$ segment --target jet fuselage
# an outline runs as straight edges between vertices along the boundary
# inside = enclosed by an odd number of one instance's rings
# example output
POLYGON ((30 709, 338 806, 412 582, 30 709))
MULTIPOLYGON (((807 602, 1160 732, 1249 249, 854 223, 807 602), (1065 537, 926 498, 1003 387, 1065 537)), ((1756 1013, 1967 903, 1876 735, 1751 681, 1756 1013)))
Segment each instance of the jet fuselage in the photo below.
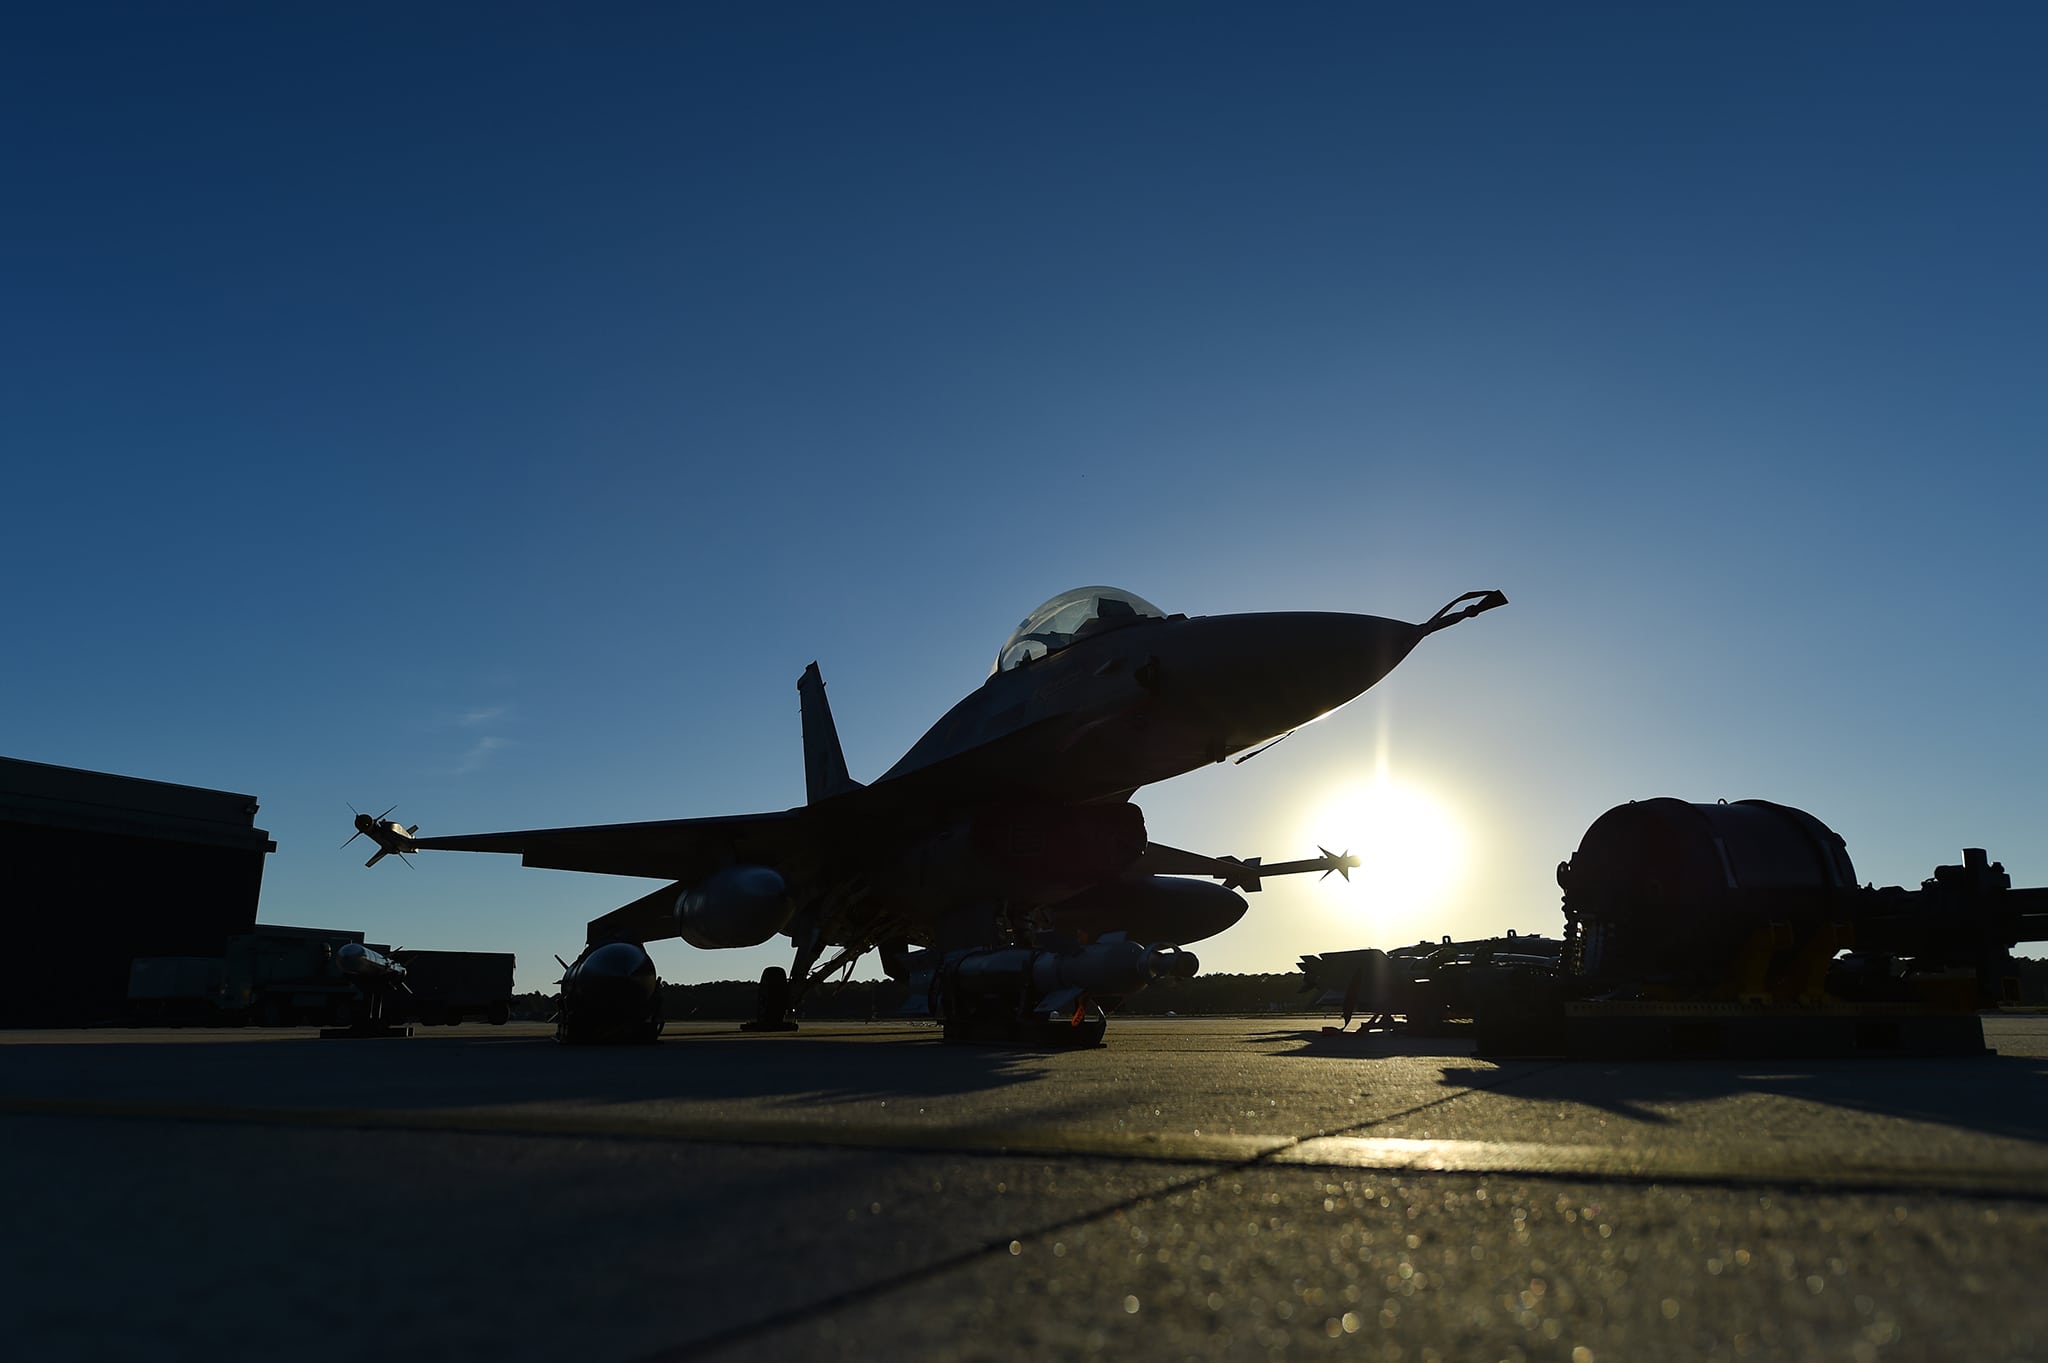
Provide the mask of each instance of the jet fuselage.
POLYGON ((1010 799, 1023 794, 1061 803, 1109 799, 1214 762, 1291 731, 1356 697, 1390 672, 1424 634, 1423 626, 1379 617, 1338 613, 1284 612, 1199 617, 1133 618, 1075 639, 1057 650, 996 672, 939 720, 877 784, 918 776, 1010 799))

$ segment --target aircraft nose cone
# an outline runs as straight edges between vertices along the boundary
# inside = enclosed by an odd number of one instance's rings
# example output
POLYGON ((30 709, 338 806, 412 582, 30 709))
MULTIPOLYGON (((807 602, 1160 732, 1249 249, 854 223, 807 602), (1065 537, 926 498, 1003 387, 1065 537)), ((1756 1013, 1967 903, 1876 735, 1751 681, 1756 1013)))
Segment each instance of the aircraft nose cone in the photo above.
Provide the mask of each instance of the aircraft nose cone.
POLYGON ((1289 612, 1216 617, 1198 623, 1213 626, 1195 635, 1185 663, 1185 679, 1200 690, 1205 704, 1228 728, 1227 744, 1234 749, 1283 733, 1346 703, 1378 682, 1407 656, 1423 633, 1415 624, 1378 617, 1343 613, 1289 612))

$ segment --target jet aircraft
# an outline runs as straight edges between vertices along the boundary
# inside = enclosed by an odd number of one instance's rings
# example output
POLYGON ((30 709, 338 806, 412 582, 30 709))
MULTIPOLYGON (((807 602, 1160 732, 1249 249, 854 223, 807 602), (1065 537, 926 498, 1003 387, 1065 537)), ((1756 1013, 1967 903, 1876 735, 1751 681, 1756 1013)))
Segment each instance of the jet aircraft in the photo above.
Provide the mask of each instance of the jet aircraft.
POLYGON ((649 1040, 659 1033, 658 982, 644 943, 673 936, 702 949, 753 947, 785 933, 796 949, 791 969, 763 972, 759 1026, 780 1029, 802 993, 876 949, 891 976, 920 979, 950 1038, 1088 1045, 1103 1032, 1102 1004, 1165 975, 1192 975, 1196 962, 1180 948, 1228 929, 1267 875, 1350 870, 1358 859, 1337 853, 1281 864, 1197 854, 1151 840, 1133 795, 1139 788, 1271 743, 1367 691, 1430 634, 1507 602, 1501 591, 1466 592, 1420 624, 1361 614, 1294 612, 1185 617, 1116 588, 1092 585, 1057 595, 1030 613, 1001 645, 988 676, 871 785, 850 777, 816 662, 798 680, 807 803, 760 814, 423 838, 390 818, 358 814, 354 826, 384 854, 442 850, 518 854, 525 866, 657 878, 664 886, 590 922, 583 954, 565 969, 560 1037, 567 1042, 649 1040))

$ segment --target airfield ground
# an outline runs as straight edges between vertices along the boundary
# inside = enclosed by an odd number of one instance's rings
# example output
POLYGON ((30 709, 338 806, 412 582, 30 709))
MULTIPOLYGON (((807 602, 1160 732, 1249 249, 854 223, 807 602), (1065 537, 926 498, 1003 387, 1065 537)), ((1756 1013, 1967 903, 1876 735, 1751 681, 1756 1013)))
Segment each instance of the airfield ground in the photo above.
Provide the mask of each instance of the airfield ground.
POLYGON ((772 1037, 684 1025, 654 1048, 560 1049, 536 1026, 425 1031, 407 1041, 323 1042, 307 1031, 0 1032, 0 1140, 9 1184, 0 1258, 11 1354, 54 1359, 750 1359, 1564 1359, 2041 1360, 2048 1346, 2048 1017, 1992 1017, 1985 1030, 1998 1055, 1966 1060, 1617 1064, 1475 1061, 1466 1045, 1324 1037, 1318 1019, 1122 1019, 1102 1050, 1058 1055, 944 1046, 929 1027, 849 1023, 772 1037))

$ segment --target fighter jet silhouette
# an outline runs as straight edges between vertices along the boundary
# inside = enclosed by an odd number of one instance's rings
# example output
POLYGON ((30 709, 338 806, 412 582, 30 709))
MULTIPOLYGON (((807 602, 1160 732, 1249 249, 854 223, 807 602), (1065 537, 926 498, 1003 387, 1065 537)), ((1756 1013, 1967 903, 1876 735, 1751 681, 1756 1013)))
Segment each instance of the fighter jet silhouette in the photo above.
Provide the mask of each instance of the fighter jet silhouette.
POLYGON ((1187 852, 1152 840, 1132 796, 1139 788, 1268 744, 1369 690, 1430 634, 1507 602, 1499 591, 1465 593, 1421 624, 1359 614, 1297 612, 1172 616, 1127 591, 1094 585, 1060 594, 1031 612, 1003 643, 984 683, 945 714, 892 768, 867 785, 850 777, 816 662, 799 679, 807 803, 774 813, 423 838, 387 817, 356 816, 356 828, 384 854, 443 850, 516 854, 530 867, 650 877, 667 884, 589 923, 586 950, 564 974, 562 1040, 648 1040, 659 1031, 658 983, 643 944, 673 936, 704 949, 753 947, 785 933, 796 948, 792 968, 763 974, 760 1027, 782 1027, 803 992, 876 949, 891 975, 919 977, 951 1037, 1069 1043, 1101 1036, 1101 1004, 1164 974, 1193 974, 1194 957, 1178 948, 1224 931, 1246 912, 1242 895, 1273 874, 1348 872, 1358 859, 1337 853, 1277 865, 1187 852))

